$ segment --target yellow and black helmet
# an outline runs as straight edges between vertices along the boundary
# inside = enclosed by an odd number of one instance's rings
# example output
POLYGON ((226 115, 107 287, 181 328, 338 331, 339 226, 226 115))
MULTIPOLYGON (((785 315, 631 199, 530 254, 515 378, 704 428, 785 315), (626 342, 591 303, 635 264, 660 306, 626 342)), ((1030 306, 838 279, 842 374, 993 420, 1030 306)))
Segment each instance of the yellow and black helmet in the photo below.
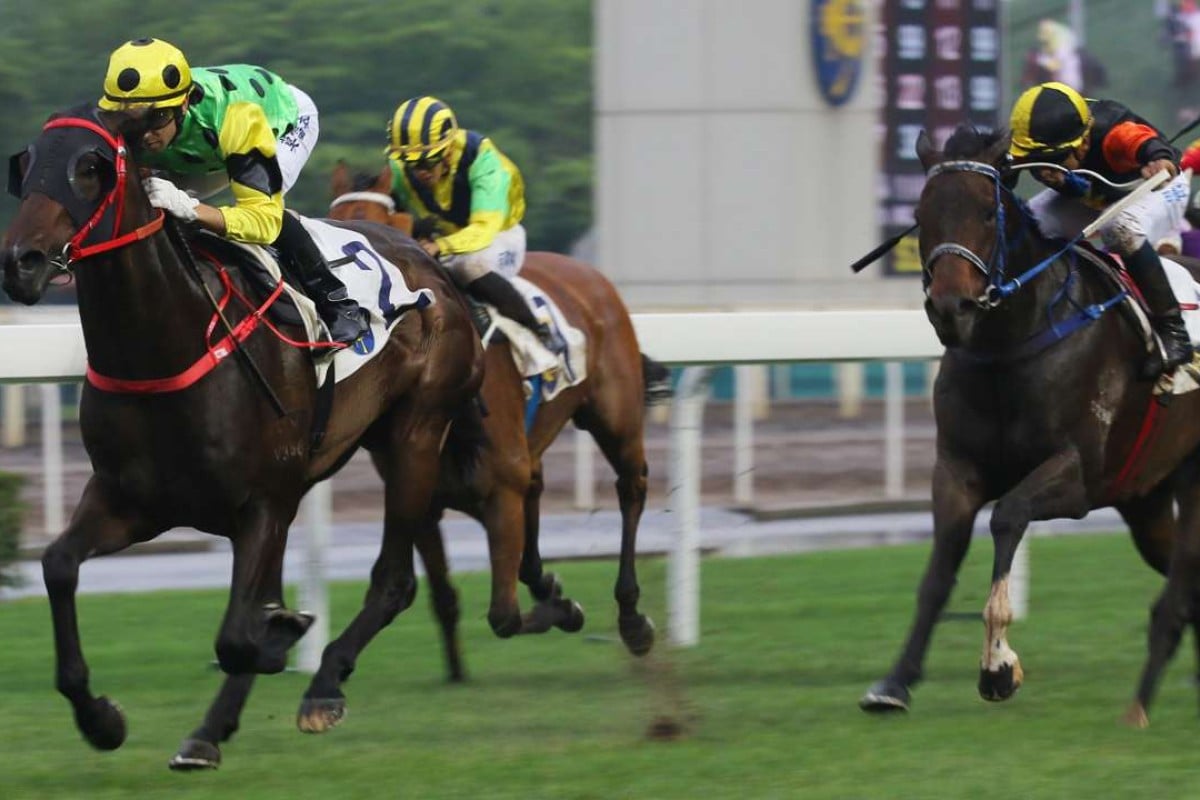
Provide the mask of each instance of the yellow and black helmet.
POLYGON ((1075 90, 1063 83, 1047 82, 1030 88, 1021 94, 1014 105, 1010 119, 1011 139, 1010 154, 1015 158, 1038 157, 1053 158, 1063 156, 1081 144, 1092 123, 1092 115, 1085 99, 1075 90))
POLYGON ((118 110, 135 107, 148 106, 158 108, 170 108, 182 105, 192 87, 192 80, 190 68, 182 52, 171 44, 160 39, 142 38, 125 43, 111 54, 104 84, 104 95, 99 101, 99 106, 106 110, 118 110))
POLYGON ((450 107, 435 97, 423 96, 404 101, 396 110, 389 125, 389 145, 385 151, 388 156, 401 162, 410 163, 435 159, 449 147, 458 130, 457 120, 450 107))

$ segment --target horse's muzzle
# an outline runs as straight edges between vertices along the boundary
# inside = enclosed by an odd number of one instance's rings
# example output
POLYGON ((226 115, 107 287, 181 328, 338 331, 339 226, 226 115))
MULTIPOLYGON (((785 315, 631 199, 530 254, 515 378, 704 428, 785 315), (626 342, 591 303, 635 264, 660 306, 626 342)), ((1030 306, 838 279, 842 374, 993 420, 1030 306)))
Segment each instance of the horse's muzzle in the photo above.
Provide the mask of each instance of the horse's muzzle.
POLYGON ((940 342, 947 347, 956 347, 969 340, 980 308, 974 300, 960 296, 945 295, 938 298, 930 297, 925 304, 926 314, 940 342))
POLYGON ((13 301, 28 305, 36 304, 41 298, 51 270, 51 264, 46 251, 36 248, 25 248, 15 245, 5 251, 3 269, 3 290, 13 301))

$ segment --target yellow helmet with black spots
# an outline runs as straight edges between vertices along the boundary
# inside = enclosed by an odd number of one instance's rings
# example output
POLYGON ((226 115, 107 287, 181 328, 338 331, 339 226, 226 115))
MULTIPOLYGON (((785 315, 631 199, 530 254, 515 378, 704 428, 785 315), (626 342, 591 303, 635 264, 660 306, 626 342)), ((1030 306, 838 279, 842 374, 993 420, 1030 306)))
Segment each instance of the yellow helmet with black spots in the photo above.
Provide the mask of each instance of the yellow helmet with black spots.
POLYGON ((389 157, 404 163, 413 163, 438 159, 450 145, 458 131, 458 124, 452 109, 438 98, 423 96, 404 101, 396 110, 389 126, 389 144, 385 152, 389 157))
POLYGON ((104 84, 104 95, 97 104, 104 110, 118 110, 137 107, 171 108, 183 105, 192 87, 192 80, 190 68, 182 52, 173 45, 160 39, 142 38, 125 43, 111 54, 104 84))
POLYGON ((1039 157, 1054 159, 1063 156, 1081 144, 1092 123, 1092 115, 1086 101, 1079 92, 1064 83, 1048 82, 1030 88, 1021 94, 1014 105, 1010 119, 1011 138, 1010 153, 1015 158, 1039 157))

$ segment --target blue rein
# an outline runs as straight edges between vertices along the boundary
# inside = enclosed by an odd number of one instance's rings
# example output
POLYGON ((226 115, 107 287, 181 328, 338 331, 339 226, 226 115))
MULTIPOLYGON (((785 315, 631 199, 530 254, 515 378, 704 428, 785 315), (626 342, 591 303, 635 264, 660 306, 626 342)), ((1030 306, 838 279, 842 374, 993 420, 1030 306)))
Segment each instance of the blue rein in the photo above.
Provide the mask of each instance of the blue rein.
POLYGON ((1104 302, 1081 307, 1071 299, 1069 291, 1077 270, 1074 248, 1084 237, 1080 234, 1069 240, 1058 250, 1015 277, 1006 280, 1007 254, 1034 220, 1028 206, 1004 184, 999 170, 990 164, 967 160, 949 160, 935 165, 928 171, 927 179, 949 172, 972 172, 986 176, 993 182, 999 235, 990 259, 986 263, 970 249, 957 243, 949 242, 936 245, 921 265, 927 287, 932 278, 933 265, 937 258, 947 254, 960 256, 984 273, 988 280, 988 287, 975 303, 985 310, 993 309, 1065 255, 1070 262, 1071 269, 1061 288, 1048 303, 1046 309, 1048 327, 1003 355, 989 356, 972 355, 977 360, 991 361, 1012 360, 1030 356, 1063 339, 1098 319, 1108 310, 1124 301, 1129 293, 1124 289, 1104 302), (1007 193, 1021 213, 1021 223, 1011 241, 1007 238, 1006 211, 1002 193, 1007 193), (1065 300, 1077 309, 1075 314, 1056 322, 1052 311, 1065 300))

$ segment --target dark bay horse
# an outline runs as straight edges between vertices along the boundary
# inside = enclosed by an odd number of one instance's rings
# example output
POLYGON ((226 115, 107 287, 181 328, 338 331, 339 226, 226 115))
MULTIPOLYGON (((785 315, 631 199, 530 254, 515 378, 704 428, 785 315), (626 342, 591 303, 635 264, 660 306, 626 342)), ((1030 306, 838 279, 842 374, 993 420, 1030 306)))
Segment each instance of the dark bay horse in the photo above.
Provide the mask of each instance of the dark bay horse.
POLYGON ((376 357, 337 386, 321 446, 312 437, 318 396, 311 356, 255 322, 255 305, 224 301, 249 293, 239 274, 197 265, 174 223, 150 206, 124 142, 138 140, 137 119, 81 107, 53 117, 27 151, 10 161, 10 186, 22 200, 3 242, 4 291, 18 303, 37 303, 51 277, 64 271, 74 274, 89 366, 80 408, 82 437, 94 469, 70 524, 47 548, 41 561, 52 610, 57 658, 57 688, 71 702, 79 730, 93 746, 107 751, 119 747, 127 735, 123 714, 109 698, 93 696, 77 627, 75 596, 80 562, 153 538, 169 528, 186 525, 230 539, 234 552, 229 604, 216 639, 216 655, 227 677, 203 721, 171 760, 172 768, 216 767, 220 744, 232 735, 256 674, 282 671, 289 649, 311 624, 311 617, 283 607, 282 562, 290 523, 307 488, 336 471, 360 445, 370 451, 386 482, 384 537, 362 610, 323 654, 323 665, 300 706, 299 725, 345 702, 337 685, 348 676, 362 647, 414 599, 413 544, 428 516, 441 449, 452 421, 470 421, 482 375, 482 353, 464 302, 433 262, 407 239, 379 226, 352 226, 401 269, 409 286, 430 288, 436 302, 403 316, 376 357), (155 392, 156 382, 184 374, 196 379, 184 388, 155 392), (223 315, 238 337, 215 327, 216 346, 205 336, 223 315), (223 313, 214 312, 215 295, 223 295, 223 313), (139 381, 146 391, 129 391, 139 381))
POLYGON ((950 138, 943 154, 922 133, 917 152, 929 176, 916 211, 927 290, 926 313, 945 349, 934 393, 938 451, 932 480, 934 536, 931 556, 918 591, 916 616, 904 648, 888 675, 871 687, 859 704, 868 711, 907 709, 934 628, 968 547, 975 518, 983 504, 996 500, 990 523, 995 548, 990 596, 984 609, 985 637, 979 682, 980 695, 994 701, 1009 699, 1024 679, 1020 662, 1006 640, 1012 614, 1007 594, 1013 553, 1031 520, 1084 517, 1093 508, 1114 505, 1128 524, 1138 552, 1150 566, 1168 575, 1167 586, 1152 608, 1148 660, 1125 721, 1137 726, 1148 724, 1147 709, 1164 666, 1178 644, 1184 625, 1195 619, 1200 561, 1200 480, 1197 471, 1200 440, 1200 391, 1174 396, 1167 405, 1152 396, 1153 382, 1139 378, 1146 353, 1143 337, 1118 306, 1120 290, 1062 242, 1044 239, 1025 205, 1006 187, 1008 136, 963 127, 950 138))
MULTIPOLYGON (((590 433, 617 475, 616 487, 622 519, 620 562, 615 589, 620 634, 629 651, 641 655, 652 649, 654 625, 637 607, 640 591, 635 572, 636 536, 647 493, 647 465, 643 445, 645 365, 628 312, 613 286, 599 271, 579 261, 548 252, 530 252, 520 273, 552 298, 569 322, 587 335, 587 378, 539 407, 530 430, 525 429, 522 381, 506 342, 488 347, 483 389, 486 441, 479 466, 464 483, 458 470, 443 470, 427 526, 432 535, 418 542, 419 547, 440 541, 439 520, 446 507, 464 512, 481 522, 487 530, 492 567, 492 592, 488 620, 497 636, 545 631, 553 626, 573 632, 583 625, 582 609, 563 595, 561 585, 553 574, 544 572, 538 545, 540 496, 543 489, 542 454, 569 421, 590 433), (536 604, 525 616, 520 613, 516 589, 518 579, 528 587, 536 604)), ((357 219, 404 225, 391 212, 386 169, 372 185, 353 186, 344 165, 339 165, 331 182, 335 200, 330 213, 334 219, 357 219)), ((431 552, 420 550, 428 569, 436 615, 441 622, 451 679, 461 678, 461 664, 455 632, 458 613, 454 590, 450 585, 440 545, 431 552)))

